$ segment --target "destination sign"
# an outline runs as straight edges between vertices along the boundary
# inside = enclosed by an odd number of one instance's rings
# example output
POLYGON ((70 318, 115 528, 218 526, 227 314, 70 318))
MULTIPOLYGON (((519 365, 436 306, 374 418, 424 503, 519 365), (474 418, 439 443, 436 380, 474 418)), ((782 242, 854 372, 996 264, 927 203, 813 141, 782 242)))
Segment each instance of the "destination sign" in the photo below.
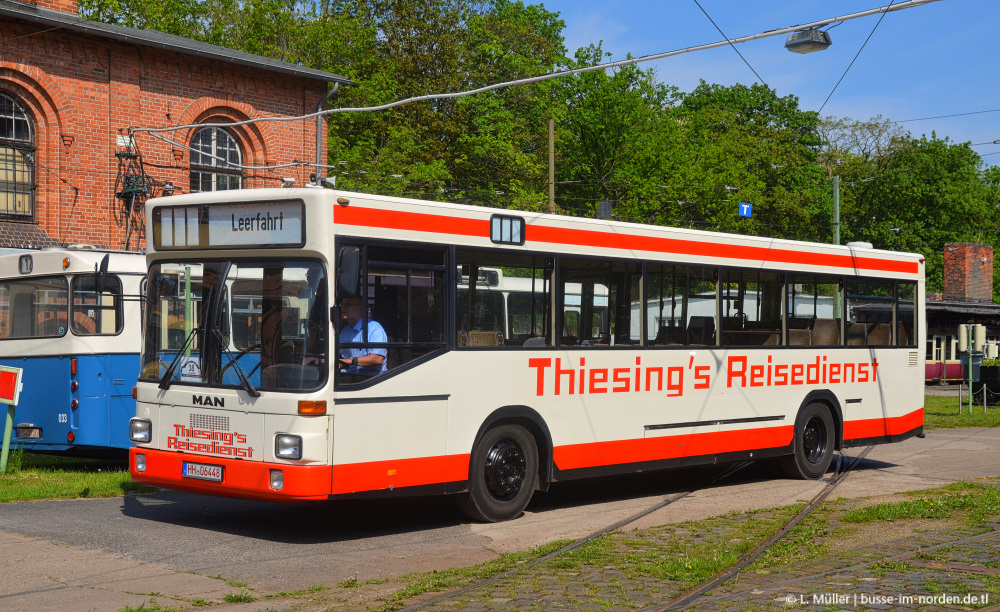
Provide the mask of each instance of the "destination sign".
POLYGON ((266 248, 271 247, 298 247, 304 245, 304 206, 301 200, 214 204, 202 204, 189 206, 155 207, 153 211, 153 226, 154 244, 158 250, 190 249, 214 249, 240 247, 266 248))

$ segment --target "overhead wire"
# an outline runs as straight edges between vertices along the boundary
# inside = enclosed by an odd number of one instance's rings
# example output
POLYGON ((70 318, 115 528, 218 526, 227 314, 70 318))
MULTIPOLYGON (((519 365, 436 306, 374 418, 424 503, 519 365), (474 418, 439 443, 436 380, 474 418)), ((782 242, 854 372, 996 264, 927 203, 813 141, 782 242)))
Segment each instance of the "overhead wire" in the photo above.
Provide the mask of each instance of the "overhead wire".
MULTIPOLYGON (((750 64, 735 46, 730 41, 730 46, 737 54, 763 85, 768 86, 765 81, 750 64)), ((726 35, 702 6, 698 0, 693 0, 698 7, 709 20, 719 33, 728 41, 728 37, 726 35)))
POLYGON ((895 1, 896 0, 891 0, 885 11, 884 11, 861 47, 830 93, 824 101, 818 112, 821 112, 827 103, 839 86, 873 35, 895 1))
MULTIPOLYGON (((212 124, 191 124, 158 128, 134 126, 128 128, 129 134, 146 133, 172 145, 191 150, 188 146, 170 139, 155 135, 159 133, 206 127, 231 127, 264 122, 298 121, 341 113, 381 111, 416 102, 459 98, 504 88, 530 84, 591 71, 612 69, 697 51, 772 37, 881 13, 882 17, 887 13, 923 5, 941 0, 910 0, 896 5, 893 0, 890 5, 808 23, 771 30, 756 34, 654 54, 536 76, 493 84, 461 92, 422 95, 375 106, 328 109, 293 117, 260 117, 239 122, 212 124)), ((208 157, 227 161, 222 158, 202 153, 208 157)), ((299 162, 298 165, 324 166, 299 162)), ((274 167, 264 166, 253 169, 270 169, 274 167)))

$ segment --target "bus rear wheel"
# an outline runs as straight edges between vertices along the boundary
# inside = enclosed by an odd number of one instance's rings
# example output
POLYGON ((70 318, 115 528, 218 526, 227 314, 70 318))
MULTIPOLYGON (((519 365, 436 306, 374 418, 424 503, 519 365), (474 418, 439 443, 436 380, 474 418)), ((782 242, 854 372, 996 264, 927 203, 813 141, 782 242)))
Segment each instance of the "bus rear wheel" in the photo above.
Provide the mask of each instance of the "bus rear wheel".
POLYGON ((486 522, 498 522, 515 518, 521 514, 530 500, 536 485, 538 470, 538 454, 534 439, 526 429, 518 425, 506 424, 488 430, 475 446, 470 461, 469 490, 458 497, 459 505, 463 512, 473 519, 486 522))
POLYGON ((782 457, 781 464, 785 473, 791 477, 801 479, 819 479, 825 474, 832 460, 835 446, 835 426, 829 409, 824 403, 812 402, 800 411, 796 419, 793 441, 794 454, 782 457))

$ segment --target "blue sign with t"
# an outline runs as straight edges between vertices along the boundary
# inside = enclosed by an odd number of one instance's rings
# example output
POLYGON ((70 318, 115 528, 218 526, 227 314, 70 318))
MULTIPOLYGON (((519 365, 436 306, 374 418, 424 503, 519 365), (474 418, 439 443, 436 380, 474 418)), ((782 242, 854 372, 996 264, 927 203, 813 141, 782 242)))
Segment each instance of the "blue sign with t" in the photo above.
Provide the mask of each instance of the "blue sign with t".
POLYGON ((752 217, 752 212, 753 204, 745 202, 740 202, 738 211, 740 217, 752 217))

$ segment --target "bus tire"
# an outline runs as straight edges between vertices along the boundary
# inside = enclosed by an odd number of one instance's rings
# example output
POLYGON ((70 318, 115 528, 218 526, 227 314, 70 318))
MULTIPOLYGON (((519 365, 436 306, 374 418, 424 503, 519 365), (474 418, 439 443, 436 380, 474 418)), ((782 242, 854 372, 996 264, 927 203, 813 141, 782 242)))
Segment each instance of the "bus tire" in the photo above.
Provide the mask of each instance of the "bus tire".
POLYGON ((459 508, 471 518, 485 522, 498 522, 515 518, 521 514, 531 499, 538 477, 538 453, 534 438, 523 426, 511 424, 503 424, 488 430, 476 445, 471 455, 468 492, 458 495, 459 508))
POLYGON ((811 402, 799 411, 796 420, 793 439, 793 454, 781 457, 780 461, 783 469, 788 476, 799 479, 819 479, 825 474, 832 460, 835 448, 835 426, 829 407, 820 402, 811 402))

